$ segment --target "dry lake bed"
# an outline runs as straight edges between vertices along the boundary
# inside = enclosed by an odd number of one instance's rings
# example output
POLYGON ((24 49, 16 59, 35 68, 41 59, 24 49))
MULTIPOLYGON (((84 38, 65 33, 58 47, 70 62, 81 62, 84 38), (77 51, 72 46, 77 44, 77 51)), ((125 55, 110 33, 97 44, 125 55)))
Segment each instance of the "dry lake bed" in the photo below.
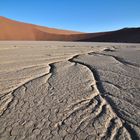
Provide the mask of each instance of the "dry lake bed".
POLYGON ((1 41, 0 44, 0 140, 139 140, 140 138, 140 44, 103 43, 91 43, 69 42, 51 42, 13 41, 1 41))

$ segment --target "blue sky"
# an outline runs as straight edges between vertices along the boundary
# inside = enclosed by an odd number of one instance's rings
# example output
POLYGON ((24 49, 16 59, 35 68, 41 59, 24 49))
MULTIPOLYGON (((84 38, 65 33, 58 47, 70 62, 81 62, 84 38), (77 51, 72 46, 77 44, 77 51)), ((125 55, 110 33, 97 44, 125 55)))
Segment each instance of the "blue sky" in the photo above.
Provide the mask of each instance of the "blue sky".
POLYGON ((86 32, 92 32, 105 31, 119 29, 125 27, 140 27, 140 0, 0 0, 0 15, 20 21, 51 27, 55 27, 56 28, 74 30, 86 32))

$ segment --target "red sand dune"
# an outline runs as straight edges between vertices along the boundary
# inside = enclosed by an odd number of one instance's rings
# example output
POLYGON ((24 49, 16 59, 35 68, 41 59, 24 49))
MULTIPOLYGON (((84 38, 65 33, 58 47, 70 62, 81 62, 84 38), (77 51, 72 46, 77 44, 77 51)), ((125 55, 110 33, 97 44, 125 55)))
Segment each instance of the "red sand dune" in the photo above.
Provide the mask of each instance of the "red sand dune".
POLYGON ((4 17, 0 17, 0 40, 33 40, 40 41, 38 40, 51 41, 79 41, 98 42, 136 42, 136 43, 140 42, 140 28, 126 28, 121 30, 109 32, 95 33, 84 33, 72 31, 55 29, 36 25, 30 24, 25 23, 12 20, 4 17))

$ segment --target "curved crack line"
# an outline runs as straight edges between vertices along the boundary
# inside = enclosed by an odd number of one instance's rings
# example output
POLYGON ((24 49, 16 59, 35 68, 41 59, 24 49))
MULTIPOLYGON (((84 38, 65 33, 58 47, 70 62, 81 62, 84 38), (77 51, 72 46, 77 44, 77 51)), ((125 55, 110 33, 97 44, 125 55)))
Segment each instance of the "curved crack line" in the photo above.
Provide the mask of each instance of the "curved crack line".
MULTIPOLYGON (((17 90, 23 86, 24 87, 25 92, 27 91, 27 87, 26 87, 26 84, 28 84, 29 82, 32 82, 32 81, 36 80, 42 77, 49 75, 52 72, 49 70, 49 72, 42 75, 32 79, 26 82, 18 87, 17 87, 13 90, 11 92, 7 93, 7 94, 3 95, 3 98, 5 96, 11 95, 10 102, 7 103, 6 108, 2 110, 0 113, 0 118, 5 112, 7 110, 13 101, 14 100, 15 96, 14 94, 16 91, 17 90)), ((51 68, 50 68, 51 69, 51 68)))
POLYGON ((114 87, 115 87, 120 90, 127 90, 118 85, 106 80, 104 81, 105 80, 101 80, 102 83, 105 83, 113 86, 114 87))
POLYGON ((138 64, 126 61, 124 58, 120 58, 120 57, 108 54, 95 52, 91 52, 93 53, 88 53, 89 55, 96 54, 106 56, 110 57, 109 56, 113 58, 120 63, 124 65, 127 65, 133 67, 140 68, 140 66, 138 64))
POLYGON ((140 107, 135 104, 135 103, 130 100, 126 98, 118 97, 120 96, 115 96, 109 92, 106 92, 107 95, 105 96, 110 96, 119 100, 123 101, 124 102, 128 102, 126 103, 133 105, 131 106, 136 106, 136 108, 140 110, 140 107))
POLYGON ((114 71, 104 69, 98 68, 98 70, 108 72, 116 74, 116 75, 120 75, 121 77, 121 75, 126 77, 133 78, 139 80, 140 80, 140 78, 136 77, 133 77, 132 75, 132 77, 128 75, 126 75, 122 73, 118 73, 114 71))
POLYGON ((104 88, 100 79, 100 77, 97 70, 91 67, 90 65, 80 61, 76 60, 73 59, 76 58, 80 55, 76 55, 78 56, 74 56, 71 60, 70 58, 69 61, 72 62, 78 63, 87 67, 92 73, 94 78, 95 78, 96 82, 97 89, 99 92, 101 96, 106 102, 110 107, 112 111, 120 120, 125 129, 128 131, 130 136, 132 140, 138 140, 139 138, 139 137, 135 131, 131 126, 131 125, 128 124, 127 121, 124 120, 117 110, 117 109, 112 106, 110 100, 105 94, 106 93, 104 88))

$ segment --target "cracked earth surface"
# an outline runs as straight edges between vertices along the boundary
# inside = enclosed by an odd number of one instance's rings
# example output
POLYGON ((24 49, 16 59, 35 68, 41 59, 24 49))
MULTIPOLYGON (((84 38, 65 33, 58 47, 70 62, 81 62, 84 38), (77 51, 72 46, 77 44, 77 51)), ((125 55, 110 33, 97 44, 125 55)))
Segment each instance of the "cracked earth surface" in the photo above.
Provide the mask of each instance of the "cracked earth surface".
POLYGON ((1 55, 0 82, 0 139, 3 140, 139 140, 140 138, 140 73, 140 45, 104 44, 97 43, 90 44, 86 43, 81 44, 61 43, 52 43, 28 44, 20 44, 13 48, 13 44, 2 44, 0 51, 1 55), (12 56, 7 57, 6 54, 12 56))

